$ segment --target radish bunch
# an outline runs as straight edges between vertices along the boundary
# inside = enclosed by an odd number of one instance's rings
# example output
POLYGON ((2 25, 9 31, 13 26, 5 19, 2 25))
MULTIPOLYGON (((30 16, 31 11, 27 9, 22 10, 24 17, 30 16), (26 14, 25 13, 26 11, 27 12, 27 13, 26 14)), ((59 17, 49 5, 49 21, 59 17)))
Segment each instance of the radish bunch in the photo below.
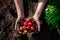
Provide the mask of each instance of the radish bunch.
POLYGON ((29 32, 34 32, 36 28, 36 24, 33 18, 24 18, 22 22, 18 23, 19 25, 19 29, 22 34, 27 34, 29 32))

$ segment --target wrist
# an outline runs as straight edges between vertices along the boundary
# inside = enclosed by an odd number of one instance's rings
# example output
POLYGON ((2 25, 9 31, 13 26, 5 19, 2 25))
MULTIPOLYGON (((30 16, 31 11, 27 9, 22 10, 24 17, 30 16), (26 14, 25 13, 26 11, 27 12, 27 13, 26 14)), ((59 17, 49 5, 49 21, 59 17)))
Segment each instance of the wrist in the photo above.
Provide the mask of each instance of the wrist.
POLYGON ((33 16, 34 20, 39 20, 39 17, 35 16, 33 16))
POLYGON ((38 19, 40 18, 41 13, 34 12, 36 13, 34 14, 33 18, 38 19))
POLYGON ((26 16, 22 15, 18 15, 18 18, 24 18, 26 16))

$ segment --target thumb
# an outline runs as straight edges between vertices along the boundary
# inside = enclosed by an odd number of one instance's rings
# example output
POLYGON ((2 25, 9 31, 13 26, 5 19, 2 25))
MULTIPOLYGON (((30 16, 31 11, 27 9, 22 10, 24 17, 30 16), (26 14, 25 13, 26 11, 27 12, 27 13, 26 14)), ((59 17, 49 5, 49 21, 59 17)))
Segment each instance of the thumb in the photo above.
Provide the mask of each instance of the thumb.
POLYGON ((37 19, 36 23, 38 27, 38 31, 40 32, 40 21, 38 20, 37 19))
POLYGON ((18 21, 16 21, 15 26, 15 30, 19 30, 18 26, 17 25, 18 21))
POLYGON ((16 31, 16 27, 17 23, 15 23, 15 29, 16 31))

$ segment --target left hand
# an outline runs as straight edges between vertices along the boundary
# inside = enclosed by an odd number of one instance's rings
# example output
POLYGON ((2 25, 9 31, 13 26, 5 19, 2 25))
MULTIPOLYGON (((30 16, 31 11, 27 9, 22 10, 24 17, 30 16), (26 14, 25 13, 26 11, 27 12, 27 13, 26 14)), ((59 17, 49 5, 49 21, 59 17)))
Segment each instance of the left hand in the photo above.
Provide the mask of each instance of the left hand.
POLYGON ((40 32, 41 22, 39 19, 40 18, 34 17, 33 18, 35 21, 38 27, 38 31, 40 32))

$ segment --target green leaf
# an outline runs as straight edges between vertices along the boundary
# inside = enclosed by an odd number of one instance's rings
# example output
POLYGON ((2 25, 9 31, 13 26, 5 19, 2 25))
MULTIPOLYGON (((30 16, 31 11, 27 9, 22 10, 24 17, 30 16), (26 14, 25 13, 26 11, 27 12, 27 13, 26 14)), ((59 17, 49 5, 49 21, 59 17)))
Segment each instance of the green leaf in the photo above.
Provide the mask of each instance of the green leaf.
POLYGON ((18 27, 20 27, 20 24, 17 24, 18 27))

